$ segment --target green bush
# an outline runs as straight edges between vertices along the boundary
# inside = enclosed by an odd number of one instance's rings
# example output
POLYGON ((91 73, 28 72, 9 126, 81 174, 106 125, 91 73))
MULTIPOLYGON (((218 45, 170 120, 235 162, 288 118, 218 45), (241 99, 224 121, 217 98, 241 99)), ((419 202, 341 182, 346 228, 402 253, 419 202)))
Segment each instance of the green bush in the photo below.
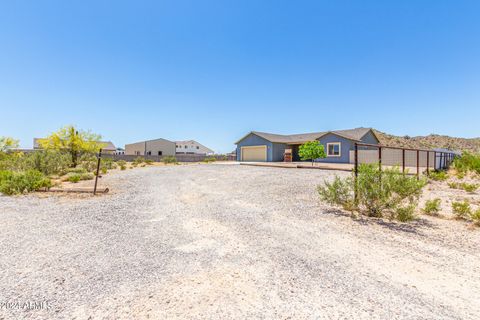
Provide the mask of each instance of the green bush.
POLYGON ((37 190, 41 188, 47 187, 47 188, 51 186, 51 181, 43 174, 37 170, 31 169, 24 172, 0 171, 0 192, 7 195, 20 194, 25 192, 29 192, 37 190))
POLYGON ((468 152, 464 152, 461 157, 456 157, 454 160, 454 166, 457 171, 461 172, 465 172, 472 171, 478 173, 476 174, 480 174, 480 154, 475 154, 468 152))
POLYGON ((120 168, 120 170, 126 170, 126 161, 122 160, 118 160, 117 163, 117 164, 120 168))
POLYGON ((480 208, 478 209, 473 212, 472 212, 470 216, 473 221, 475 225, 480 226, 480 208))
POLYGON ((106 174, 108 171, 106 167, 102 167, 101 169, 101 173, 104 174, 106 174))
POLYGON ((92 172, 97 169, 98 161, 97 157, 93 154, 89 153, 81 156, 79 162, 81 167, 85 169, 88 172, 92 172))
POLYGON ((423 188, 426 184, 426 180, 418 180, 414 177, 410 177, 402 174, 398 168, 387 168, 380 172, 378 164, 360 164, 358 171, 358 176, 356 180, 357 199, 354 199, 355 181, 354 175, 343 179, 336 177, 332 183, 326 182, 317 188, 320 195, 321 199, 331 204, 337 205, 347 208, 354 208, 367 216, 380 217, 388 217, 397 219, 408 220, 409 215, 413 217, 411 206, 414 210, 417 204, 423 188), (402 207, 404 210, 397 210, 402 207))
POLYGON ((425 214, 434 216, 438 215, 439 211, 440 211, 441 199, 437 198, 434 198, 436 199, 426 201, 425 206, 422 210, 425 214))
POLYGON ((461 183, 460 186, 462 189, 470 193, 471 193, 475 192, 478 188, 478 184, 461 183))
POLYGON ((166 156, 162 158, 162 162, 165 164, 178 164, 178 162, 175 156, 166 156))
POLYGON ((447 185, 452 189, 459 189, 459 184, 456 182, 448 182, 447 185))
POLYGON ((457 218, 461 219, 465 219, 466 218, 471 214, 471 210, 470 203, 466 200, 462 201, 464 202, 452 202, 452 208, 453 212, 457 218))
POLYGON ((145 164, 150 165, 153 163, 153 160, 149 159, 145 159, 145 164))
POLYGON ((81 167, 77 167, 75 168, 71 168, 67 169, 67 174, 69 173, 73 173, 82 174, 87 172, 87 170, 85 168, 81 167))
POLYGON ((142 157, 138 157, 134 159, 133 164, 138 165, 139 165, 145 162, 145 159, 142 157))
POLYGON ((442 170, 434 170, 436 171, 432 171, 429 173, 429 177, 431 180, 438 181, 444 181, 448 179, 448 175, 446 171, 442 170))
POLYGON ((208 163, 214 162, 218 160, 214 157, 212 155, 211 157, 207 157, 203 159, 203 162, 208 163))
POLYGON ((121 165, 120 168, 120 170, 126 170, 126 166, 125 165, 121 165))
POLYGON ((353 201, 352 188, 352 183, 351 178, 342 179, 336 175, 332 182, 325 181, 323 186, 318 186, 317 189, 321 199, 329 204, 338 206, 352 208, 348 205, 353 201))
POLYGON ((75 173, 71 175, 70 174, 67 178, 67 181, 74 183, 76 183, 80 181, 81 179, 81 174, 75 173))
POLYGON ((405 222, 411 221, 415 219, 415 210, 416 206, 413 204, 403 207, 399 207, 395 209, 395 213, 396 215, 395 217, 398 221, 405 222))
POLYGON ((70 168, 72 164, 70 155, 66 153, 58 151, 50 150, 40 150, 25 155, 24 161, 24 165, 23 170, 34 169, 41 172, 46 175, 50 175, 55 174, 62 175, 70 168))

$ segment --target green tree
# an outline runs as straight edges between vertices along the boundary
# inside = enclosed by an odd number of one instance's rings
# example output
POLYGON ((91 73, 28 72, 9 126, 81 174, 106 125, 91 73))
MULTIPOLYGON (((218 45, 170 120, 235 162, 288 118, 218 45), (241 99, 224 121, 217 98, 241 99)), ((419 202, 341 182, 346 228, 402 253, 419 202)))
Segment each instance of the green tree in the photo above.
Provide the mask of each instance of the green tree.
POLYGON ((326 156, 326 152, 325 154, 324 146, 317 141, 310 141, 300 145, 299 150, 299 155, 302 160, 311 160, 312 162, 312 167, 313 165, 314 159, 323 158, 327 157, 326 156))
POLYGON ((13 148, 18 148, 19 144, 19 141, 10 137, 0 137, 0 152, 5 152, 13 148))
POLYGON ((79 159, 82 154, 98 152, 97 151, 106 145, 100 142, 101 136, 87 131, 78 130, 73 126, 66 126, 46 138, 39 141, 40 145, 45 149, 64 151, 68 152, 71 157, 72 166, 76 167, 79 159))

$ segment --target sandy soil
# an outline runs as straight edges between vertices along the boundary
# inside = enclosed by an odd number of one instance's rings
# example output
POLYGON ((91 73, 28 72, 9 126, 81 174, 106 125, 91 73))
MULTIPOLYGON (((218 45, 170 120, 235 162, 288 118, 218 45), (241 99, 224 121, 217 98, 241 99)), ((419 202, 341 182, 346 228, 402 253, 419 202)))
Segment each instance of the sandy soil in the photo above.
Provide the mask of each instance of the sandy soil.
POLYGON ((480 319, 480 230, 470 228, 467 222, 425 216, 410 225, 375 219, 355 219, 320 203, 314 187, 324 179, 331 179, 336 172, 319 170, 303 170, 212 164, 205 165, 148 167, 116 172, 107 175, 101 180, 113 190, 109 195, 77 199, 61 196, 40 197, 36 195, 0 198, 0 302, 47 301, 49 307, 35 310, 0 307, 0 319, 236 319, 252 318, 271 319, 480 319))

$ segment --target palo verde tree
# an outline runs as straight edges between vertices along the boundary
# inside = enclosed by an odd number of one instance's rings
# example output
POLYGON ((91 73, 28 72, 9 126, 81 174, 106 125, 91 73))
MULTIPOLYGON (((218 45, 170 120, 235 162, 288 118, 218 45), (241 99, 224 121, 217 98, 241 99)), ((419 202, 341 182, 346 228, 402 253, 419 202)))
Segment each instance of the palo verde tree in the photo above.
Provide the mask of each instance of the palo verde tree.
POLYGON ((19 145, 19 141, 10 137, 0 137, 0 152, 6 152, 11 149, 16 148, 18 148, 19 145))
POLYGON ((62 128, 58 131, 52 134, 46 138, 39 141, 40 145, 47 150, 55 150, 68 152, 71 157, 72 166, 76 167, 81 154, 98 152, 97 151, 106 145, 100 142, 101 136, 87 131, 78 130, 73 126, 69 125, 62 128))
POLYGON ((327 157, 323 145, 317 141, 310 141, 300 145, 299 150, 299 155, 302 160, 311 160, 312 162, 312 167, 313 165, 314 159, 323 158, 327 157))

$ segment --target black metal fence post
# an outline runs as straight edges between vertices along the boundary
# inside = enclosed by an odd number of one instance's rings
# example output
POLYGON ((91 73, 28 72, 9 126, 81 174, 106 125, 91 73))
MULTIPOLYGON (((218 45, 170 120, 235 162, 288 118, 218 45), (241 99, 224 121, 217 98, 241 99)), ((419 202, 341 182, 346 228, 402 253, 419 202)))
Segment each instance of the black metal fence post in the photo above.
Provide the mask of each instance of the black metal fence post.
POLYGON ((354 160, 354 174, 355 178, 354 185, 354 198, 356 205, 358 201, 357 179, 358 181, 358 145, 359 144, 355 143, 354 160))
POLYGON ((418 149, 416 152, 417 168, 417 180, 419 179, 420 175, 420 153, 418 149))
POLYGON ((379 170, 382 171, 382 147, 378 147, 378 151, 379 163, 379 170))
POLYGON ((426 163, 427 167, 426 169, 427 175, 428 177, 429 173, 429 157, 430 153, 431 152, 427 151, 427 165, 426 163))
POLYGON ((95 181, 93 195, 96 195, 97 186, 99 175, 101 160, 102 153, 102 149, 99 150, 97 165, 95 181))
POLYGON ((405 163, 406 165, 405 156, 405 149, 402 149, 402 171, 404 175, 405 173, 405 163))

